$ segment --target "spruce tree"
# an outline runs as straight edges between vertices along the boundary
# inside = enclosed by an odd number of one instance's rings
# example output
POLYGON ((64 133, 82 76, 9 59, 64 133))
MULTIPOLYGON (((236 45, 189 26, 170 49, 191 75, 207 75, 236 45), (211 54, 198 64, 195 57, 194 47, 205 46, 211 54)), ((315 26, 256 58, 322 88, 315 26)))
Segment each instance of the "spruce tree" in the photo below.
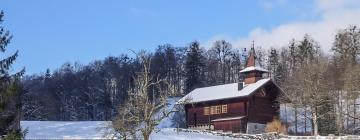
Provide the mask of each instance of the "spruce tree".
POLYGON ((268 59, 268 69, 270 70, 271 78, 277 83, 278 83, 277 74, 278 74, 277 72, 279 64, 279 56, 276 49, 272 48, 271 47, 270 52, 268 59))
MULTIPOLYGON (((13 139, 16 133, 20 132, 20 111, 21 107, 20 100, 20 92, 19 94, 21 88, 18 80, 24 72, 24 70, 14 74, 9 74, 9 70, 11 66, 15 61, 18 56, 18 50, 15 53, 8 57, 4 59, 0 60, 0 136, 5 135, 12 138, 5 137, 5 139, 13 139)), ((1 26, 0 27, 0 50, 3 54, 5 52, 6 48, 10 42, 12 35, 1 26)), ((2 23, 2 19, 4 15, 3 11, 1 11, 0 16, 0 24, 2 23)), ((19 137, 15 139, 20 139, 19 137)))
POLYGON ((204 83, 204 75, 203 77, 204 71, 203 73, 205 65, 204 62, 205 58, 203 54, 203 52, 200 48, 199 43, 195 41, 190 44, 186 57, 185 68, 185 78, 186 76, 185 83, 185 93, 187 93, 198 87, 202 87, 204 83))

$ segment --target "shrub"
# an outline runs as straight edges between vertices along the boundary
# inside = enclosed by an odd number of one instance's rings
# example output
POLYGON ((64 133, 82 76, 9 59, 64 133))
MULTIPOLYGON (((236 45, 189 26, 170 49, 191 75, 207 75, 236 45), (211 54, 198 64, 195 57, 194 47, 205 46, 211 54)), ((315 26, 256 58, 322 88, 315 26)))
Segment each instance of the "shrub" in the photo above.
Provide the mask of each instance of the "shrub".
POLYGON ((7 133, 9 134, 5 135, 2 139, 1 137, 0 139, 7 140, 20 140, 25 139, 25 135, 28 133, 28 129, 23 130, 25 131, 15 130, 13 130, 7 133))
POLYGON ((265 130, 267 132, 275 132, 279 134, 285 134, 287 133, 286 128, 286 126, 282 124, 282 123, 279 119, 275 118, 271 121, 272 122, 267 123, 265 130))

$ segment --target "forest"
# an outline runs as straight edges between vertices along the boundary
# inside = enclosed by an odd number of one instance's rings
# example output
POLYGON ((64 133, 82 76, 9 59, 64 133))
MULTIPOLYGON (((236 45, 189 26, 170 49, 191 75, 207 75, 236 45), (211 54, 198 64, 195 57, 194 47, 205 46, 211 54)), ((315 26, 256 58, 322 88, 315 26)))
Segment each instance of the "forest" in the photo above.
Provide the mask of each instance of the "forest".
MULTIPOLYGON (((236 82, 242 82, 243 76, 238 72, 244 68, 249 48, 254 44, 256 52, 256 56, 262 66, 270 71, 269 77, 286 92, 286 100, 280 100, 285 103, 291 102, 293 107, 290 111, 295 112, 295 129, 293 133, 298 133, 303 129, 307 129, 306 125, 310 125, 321 134, 360 134, 359 126, 360 118, 359 108, 360 82, 360 29, 354 25, 337 32, 330 50, 323 50, 321 45, 309 35, 305 34, 301 40, 290 40, 286 46, 256 46, 256 42, 242 48, 235 47, 229 42, 225 40, 217 40, 210 46, 204 46, 197 41, 191 42, 184 46, 176 46, 169 44, 160 45, 153 51, 141 51, 150 59, 149 76, 165 79, 176 94, 172 95, 181 97, 196 88, 236 82), (305 127, 299 128, 300 124, 305 120, 310 118, 311 122, 305 122, 305 127)), ((47 69, 45 73, 24 76, 21 80, 23 88, 21 96, 23 120, 79 121, 112 120, 117 114, 118 107, 124 105, 128 97, 129 90, 134 88, 134 77, 142 68, 141 60, 135 56, 137 52, 131 51, 115 56, 110 56, 102 60, 95 60, 88 64, 67 62, 54 71, 47 69)), ((156 97, 159 92, 156 88, 148 89, 151 97, 156 97)))

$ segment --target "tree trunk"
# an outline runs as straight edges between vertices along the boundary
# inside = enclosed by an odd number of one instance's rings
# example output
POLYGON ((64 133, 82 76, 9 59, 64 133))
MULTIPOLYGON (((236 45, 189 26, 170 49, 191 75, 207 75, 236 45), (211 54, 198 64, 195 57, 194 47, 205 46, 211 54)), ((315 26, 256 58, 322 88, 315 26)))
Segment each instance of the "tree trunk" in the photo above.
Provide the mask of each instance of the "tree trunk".
MULTIPOLYGON (((353 108, 353 116, 356 117, 356 99, 354 99, 353 108)), ((353 129, 352 134, 355 134, 356 124, 356 120, 357 119, 353 118, 353 129)))
POLYGON ((314 124, 313 129, 314 127, 313 133, 314 131, 314 136, 318 136, 318 123, 316 111, 312 111, 312 114, 313 126, 314 124))
POLYGON ((337 127, 338 135, 341 135, 342 129, 343 131, 343 104, 341 99, 343 98, 341 97, 340 93, 339 92, 337 98, 338 102, 337 100, 338 103, 337 104, 338 114, 339 112, 338 117, 337 127))
POLYGON ((298 132, 298 114, 297 110, 298 112, 297 107, 294 108, 295 120, 295 133, 297 136, 298 132))
POLYGON ((150 136, 150 133, 145 132, 144 134, 143 132, 143 136, 144 140, 149 140, 150 136))
POLYGON ((305 110, 304 115, 305 115, 304 120, 304 131, 306 134, 307 130, 307 109, 305 108, 304 112, 305 110))
MULTIPOLYGON (((347 115, 346 120, 346 131, 347 129, 346 133, 349 133, 349 125, 350 121, 348 115, 347 115)), ((346 114, 348 114, 350 114, 349 103, 348 99, 346 99, 346 114)))
POLYGON ((288 123, 287 110, 286 104, 284 104, 285 118, 285 122, 287 126, 288 123))

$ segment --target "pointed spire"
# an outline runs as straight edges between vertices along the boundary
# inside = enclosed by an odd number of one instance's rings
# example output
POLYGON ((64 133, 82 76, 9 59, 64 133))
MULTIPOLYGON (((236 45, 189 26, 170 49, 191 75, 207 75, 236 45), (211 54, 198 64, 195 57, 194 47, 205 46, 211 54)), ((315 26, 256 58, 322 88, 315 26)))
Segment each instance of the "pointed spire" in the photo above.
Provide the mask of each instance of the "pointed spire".
POLYGON ((250 50, 249 55, 249 56, 247 60, 247 64, 246 67, 251 67, 251 66, 255 67, 255 63, 256 59, 254 45, 253 44, 250 50))
POLYGON ((248 84, 255 83, 259 80, 262 79, 262 73, 264 73, 269 72, 265 69, 261 68, 258 61, 257 60, 254 46, 254 40, 253 43, 249 52, 249 55, 247 59, 246 68, 240 71, 240 73, 244 73, 245 75, 245 84, 248 84))

